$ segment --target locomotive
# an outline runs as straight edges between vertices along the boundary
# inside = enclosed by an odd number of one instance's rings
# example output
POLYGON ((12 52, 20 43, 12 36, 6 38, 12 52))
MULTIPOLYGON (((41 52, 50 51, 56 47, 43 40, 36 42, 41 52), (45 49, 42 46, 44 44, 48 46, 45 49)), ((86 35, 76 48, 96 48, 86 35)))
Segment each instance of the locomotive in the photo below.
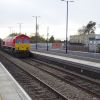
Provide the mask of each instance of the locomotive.
POLYGON ((1 48, 6 50, 17 56, 28 56, 30 53, 30 38, 27 36, 23 34, 18 34, 20 35, 13 36, 9 36, 1 41, 0 44, 1 48))

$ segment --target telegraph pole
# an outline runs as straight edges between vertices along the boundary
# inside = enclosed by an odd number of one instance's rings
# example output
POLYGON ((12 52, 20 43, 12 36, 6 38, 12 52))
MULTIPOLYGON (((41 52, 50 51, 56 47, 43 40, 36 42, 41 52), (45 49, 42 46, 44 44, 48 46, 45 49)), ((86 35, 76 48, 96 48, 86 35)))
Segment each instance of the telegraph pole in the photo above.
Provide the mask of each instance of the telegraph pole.
POLYGON ((31 16, 36 18, 36 36, 35 34, 36 38, 36 51, 37 49, 37 41, 38 43, 37 32, 38 28, 37 23, 37 19, 41 16, 31 16))

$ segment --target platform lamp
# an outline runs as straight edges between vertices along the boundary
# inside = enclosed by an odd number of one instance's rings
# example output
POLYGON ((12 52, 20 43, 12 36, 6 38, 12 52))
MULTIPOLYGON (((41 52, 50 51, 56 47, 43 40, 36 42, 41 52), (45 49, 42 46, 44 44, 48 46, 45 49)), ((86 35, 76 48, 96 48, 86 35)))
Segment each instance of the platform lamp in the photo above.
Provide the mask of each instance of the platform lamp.
POLYGON ((67 55, 68 45, 67 47, 68 42, 67 44, 68 40, 67 38, 68 32, 68 3, 71 2, 75 2, 73 1, 61 0, 62 1, 66 2, 66 7, 67 5, 66 9, 67 7, 66 19, 66 53, 67 55))
POLYGON ((37 22, 38 17, 39 17, 41 16, 31 16, 34 18, 35 17, 36 19, 36 49, 37 51, 37 46, 38 38, 37 40, 38 35, 37 37, 38 32, 37 34, 38 27, 37 22))

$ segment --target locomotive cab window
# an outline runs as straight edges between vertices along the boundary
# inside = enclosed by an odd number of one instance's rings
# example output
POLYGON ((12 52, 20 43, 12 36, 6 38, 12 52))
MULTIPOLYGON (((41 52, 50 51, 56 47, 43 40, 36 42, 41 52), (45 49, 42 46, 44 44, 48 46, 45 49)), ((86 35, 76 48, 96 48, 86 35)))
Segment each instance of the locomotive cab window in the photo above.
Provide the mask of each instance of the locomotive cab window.
POLYGON ((22 43, 22 40, 21 39, 17 39, 16 42, 17 43, 22 43))
POLYGON ((24 43, 29 43, 29 40, 28 39, 24 39, 23 42, 24 43))

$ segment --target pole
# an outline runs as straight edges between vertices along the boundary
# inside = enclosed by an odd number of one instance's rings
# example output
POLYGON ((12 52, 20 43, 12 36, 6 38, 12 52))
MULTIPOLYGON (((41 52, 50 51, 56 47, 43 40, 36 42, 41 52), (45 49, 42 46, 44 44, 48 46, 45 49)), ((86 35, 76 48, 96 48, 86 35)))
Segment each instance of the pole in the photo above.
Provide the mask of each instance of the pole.
POLYGON ((67 8, 66 6, 67 9, 66 12, 67 10, 66 17, 66 55, 68 52, 68 37, 67 39, 68 31, 68 4, 69 2, 73 2, 75 1, 70 1, 62 0, 60 1, 65 1, 66 3, 67 8))
POLYGON ((37 15, 36 17, 36 51, 37 49, 37 15))
POLYGON ((20 35, 21 33, 21 23, 19 24, 20 30, 20 35))
POLYGON ((68 45, 67 47, 68 40, 67 36, 68 32, 68 1, 65 3, 67 3, 67 7, 66 20, 66 55, 67 53, 68 45))
POLYGON ((11 31, 12 27, 8 27, 10 29, 10 33, 11 35, 11 31))
POLYGON ((48 50, 48 38, 49 32, 48 34, 49 28, 48 26, 47 28, 47 52, 48 50))
POLYGON ((19 34, 21 34, 21 27, 22 23, 18 23, 19 25, 19 34))
POLYGON ((38 28, 37 23, 37 18, 41 16, 31 16, 36 18, 36 36, 35 34, 36 38, 36 51, 37 49, 37 44, 38 40, 37 31, 38 28))

